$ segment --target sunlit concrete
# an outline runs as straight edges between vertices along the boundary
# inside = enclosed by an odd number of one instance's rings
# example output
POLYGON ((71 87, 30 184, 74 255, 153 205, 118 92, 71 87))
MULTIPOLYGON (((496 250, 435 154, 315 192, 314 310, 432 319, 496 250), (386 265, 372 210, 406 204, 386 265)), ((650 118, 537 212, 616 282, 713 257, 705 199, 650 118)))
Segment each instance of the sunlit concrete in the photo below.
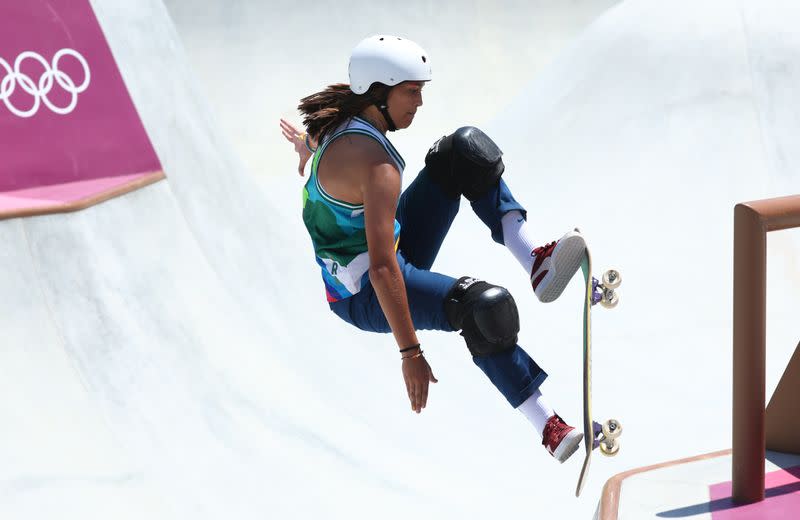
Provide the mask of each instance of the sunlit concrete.
MULTIPOLYGON (((168 179, 79 213, 1 221, 0 317, 5 339, 0 348, 0 516, 14 518, 115 516, 125 518, 405 518, 592 517, 604 481, 623 470, 730 447, 733 203, 797 191, 797 118, 800 47, 798 8, 789 2, 627 1, 602 15, 513 96, 485 110, 481 125, 505 151, 506 177, 544 243, 577 225, 586 233, 597 267, 617 266, 624 278, 620 308, 595 312, 595 410, 600 418, 617 417, 626 427, 618 457, 596 458, 582 499, 573 498, 581 461, 555 464, 521 414, 513 411, 470 360, 459 335, 419 333, 438 381, 421 416, 410 412, 392 336, 357 332, 328 312, 312 249, 300 219, 301 187, 288 146, 270 183, 258 181, 240 159, 185 51, 165 7, 157 0, 93 0, 93 5, 168 179)), ((471 274, 510 288, 524 317, 519 341, 551 374, 542 390, 568 421, 579 421, 581 288, 575 283, 553 305, 538 304, 521 269, 464 205, 433 269, 457 276, 471 274)), ((797 342, 795 302, 799 290, 797 233, 791 230, 769 238, 768 396, 797 342)), ((440 133, 474 121, 435 113, 406 131, 413 139, 396 142, 409 163, 405 183, 413 178, 428 146, 440 133)), ((280 139, 277 118, 298 95, 268 101, 275 138, 280 139)), ((443 80, 438 100, 464 85, 443 80)), ((345 79, 321 70, 312 84, 345 79)), ((440 41, 435 57, 445 67, 448 45, 440 41)), ((351 43, 341 42, 337 54, 343 61, 351 43)), ((435 110, 433 91, 423 109, 435 110)))

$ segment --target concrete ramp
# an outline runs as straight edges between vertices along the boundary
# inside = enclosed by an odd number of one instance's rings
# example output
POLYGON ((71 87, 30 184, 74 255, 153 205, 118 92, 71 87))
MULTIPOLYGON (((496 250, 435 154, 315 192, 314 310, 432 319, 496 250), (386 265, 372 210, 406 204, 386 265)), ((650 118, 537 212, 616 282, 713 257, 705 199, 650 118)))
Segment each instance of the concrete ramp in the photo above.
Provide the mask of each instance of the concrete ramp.
POLYGON ((689 518, 701 520, 749 520, 794 518, 800 507, 800 456, 776 452, 767 452, 764 501, 750 504, 738 504, 732 500, 731 463, 731 450, 708 454, 655 465, 628 471, 615 476, 606 483, 596 517, 600 520, 667 518, 689 518))
MULTIPOLYGON (((727 448, 730 441, 730 322, 732 210, 735 202, 786 193, 797 181, 798 90, 785 87, 799 77, 798 9, 777 1, 625 1, 601 18, 484 128, 505 151, 507 181, 525 205, 542 244, 579 225, 588 237, 598 269, 619 267, 625 280, 622 304, 612 313, 594 314, 594 406, 600 419, 615 416, 626 426, 621 452, 615 459, 596 458, 582 500, 573 497, 581 461, 556 465, 522 415, 511 409, 474 364, 458 334, 420 333, 438 383, 423 415, 410 413, 392 336, 358 332, 329 313, 310 242, 300 219, 301 183, 292 168, 261 185, 245 172, 213 115, 219 107, 206 102, 163 5, 157 0, 94 0, 86 2, 15 2, 14 10, 47 7, 55 20, 62 5, 90 7, 165 178, 74 212, 0 220, 0 517, 18 519, 60 518, 245 519, 282 518, 591 518, 606 479, 631 468, 727 448), (663 425, 689 423, 695 429, 685 443, 666 442, 663 425), (676 271, 690 292, 678 305, 664 294, 676 271)), ((540 305, 525 274, 464 204, 433 269, 454 276, 473 275, 510 289, 524 317, 519 341, 551 375, 543 390, 563 417, 580 418, 580 286, 572 284, 553 305, 540 305)), ((776 344, 797 345, 795 301, 800 278, 781 279, 770 290, 779 313, 771 322, 776 344)), ((449 31, 436 63, 448 64, 446 49, 461 37, 448 15, 427 6, 423 22, 449 31)), ((682 515, 701 502, 693 493, 652 510, 682 515)), ((796 244, 787 238, 771 257, 796 272, 796 244)), ((77 36, 63 31, 51 50, 29 48, 52 58, 61 46, 83 52, 77 36)), ((429 144, 442 135, 437 125, 411 129, 429 144)), ((427 146, 401 151, 421 162, 427 146)), ((469 98, 463 81, 448 87, 469 98)), ((340 77, 314 77, 315 88, 340 77)), ((776 383, 785 363, 767 374, 776 383)), ((450 130, 472 121, 450 121, 450 130)), ((309 26, 291 32, 305 38, 309 26)), ((354 43, 364 34, 341 36, 354 43)))
POLYGON ((267 303, 291 289, 292 281, 280 275, 289 258, 266 237, 277 236, 275 214, 223 139, 185 64, 178 38, 160 1, 50 2, 54 19, 82 6, 94 12, 167 178, 78 212, 0 220, 0 282, 3 341, 0 351, 0 446, 0 515, 4 518, 196 518, 295 518, 349 501, 353 515, 364 515, 373 507, 361 498, 366 491, 400 515, 409 507, 401 481, 384 483, 388 467, 399 464, 402 454, 366 432, 363 424, 335 409, 274 353, 300 346, 303 340, 289 331, 287 315, 267 303), (335 421, 338 429, 323 438, 318 435, 319 425, 335 421), (350 455, 347 438, 365 438, 356 454, 350 455))

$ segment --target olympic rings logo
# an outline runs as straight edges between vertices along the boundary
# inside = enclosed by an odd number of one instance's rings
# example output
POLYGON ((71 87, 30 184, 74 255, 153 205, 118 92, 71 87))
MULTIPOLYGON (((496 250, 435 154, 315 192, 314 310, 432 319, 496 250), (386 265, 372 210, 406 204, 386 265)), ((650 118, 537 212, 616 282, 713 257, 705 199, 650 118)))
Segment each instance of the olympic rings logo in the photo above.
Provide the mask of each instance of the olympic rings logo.
POLYGON ((0 98, 8 109, 15 115, 24 118, 29 118, 37 113, 42 103, 53 112, 60 115, 66 115, 74 110, 78 101, 78 95, 87 89, 91 80, 89 67, 85 58, 78 52, 72 49, 65 48, 60 50, 54 55, 52 63, 48 63, 42 56, 34 52, 28 51, 21 53, 14 62, 13 70, 9 63, 0 58, 0 98), (84 71, 84 81, 77 86, 72 78, 58 68, 60 59, 65 56, 71 56, 79 62, 84 71), (13 105, 10 98, 18 86, 26 93, 33 97, 33 106, 26 110, 22 110, 13 105), (29 76, 21 71, 22 63, 30 59, 39 63, 46 69, 37 82, 29 76), (56 83, 71 96, 69 104, 64 107, 57 106, 48 97, 56 83))

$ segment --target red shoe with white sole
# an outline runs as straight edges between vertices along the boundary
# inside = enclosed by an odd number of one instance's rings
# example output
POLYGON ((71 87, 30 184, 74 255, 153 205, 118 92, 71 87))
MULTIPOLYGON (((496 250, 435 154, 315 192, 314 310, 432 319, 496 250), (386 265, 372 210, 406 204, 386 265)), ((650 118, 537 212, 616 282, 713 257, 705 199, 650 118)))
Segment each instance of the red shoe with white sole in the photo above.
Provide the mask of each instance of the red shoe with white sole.
POLYGON ((568 459, 571 455, 577 451, 583 439, 583 433, 578 431, 564 422, 561 417, 556 414, 549 418, 544 428, 542 444, 545 446, 549 453, 561 463, 568 459))
POLYGON ((578 230, 567 232, 560 240, 534 249, 531 254, 535 258, 530 278, 534 292, 540 301, 546 303, 556 300, 564 290, 569 282, 580 267, 586 247, 585 240, 578 230))

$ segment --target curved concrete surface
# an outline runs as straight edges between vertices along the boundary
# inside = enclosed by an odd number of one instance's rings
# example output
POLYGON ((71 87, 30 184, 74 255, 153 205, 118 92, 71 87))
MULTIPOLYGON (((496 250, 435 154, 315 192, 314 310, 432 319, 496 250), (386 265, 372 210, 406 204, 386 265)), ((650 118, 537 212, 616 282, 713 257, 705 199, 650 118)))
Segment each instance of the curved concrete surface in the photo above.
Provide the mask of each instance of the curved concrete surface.
MULTIPOLYGON (((188 53, 189 60, 219 120, 220 129, 230 136, 234 147, 252 173, 259 178, 275 178, 296 166, 276 131, 280 117, 299 121, 296 107, 301 98, 336 82, 347 82, 347 59, 351 50, 360 39, 378 33, 405 35, 421 44, 431 55, 434 79, 424 90, 425 108, 415 120, 415 128, 435 133, 449 132, 455 121, 481 125, 514 98, 591 22, 620 0, 522 1, 457 0, 388 2, 384 1, 352 1, 345 4, 238 0, 234 2, 177 0, 164 1, 188 53)), ((428 132, 412 131, 393 135, 393 143, 407 151, 407 167, 416 172, 422 164, 422 157, 410 152, 430 146, 428 132)))
MULTIPOLYGON (((797 185, 798 91, 788 87, 800 74, 797 7, 784 2, 626 1, 599 19, 513 100, 516 112, 495 112, 484 126, 505 152, 507 182, 526 205, 543 243, 578 225, 585 231, 598 267, 617 266, 625 279, 620 308, 595 314, 595 410, 601 418, 616 416, 626 425, 619 457, 596 459, 582 500, 573 497, 580 461, 555 464, 521 415, 513 411, 473 365, 458 335, 420 333, 438 383, 422 415, 409 412, 391 336, 358 333, 330 314, 300 215, 300 186, 289 152, 286 173, 263 185, 246 171, 204 97, 164 6, 156 0, 91 1, 168 179, 77 213, 1 221, 0 315, 6 338, 0 351, 0 412, 0 515, 11 518, 116 516, 162 518, 404 518, 408 517, 475 518, 530 516, 591 517, 606 479, 626 469, 729 447, 732 213, 734 202, 784 194, 797 185), (679 443, 667 442, 672 425, 688 425, 692 433, 679 443)), ((472 274, 511 289, 524 317, 520 341, 552 376, 542 389, 563 416, 577 423, 580 406, 580 287, 572 284, 558 301, 544 307, 535 300, 520 268, 503 247, 495 246, 465 204, 433 269, 453 275, 472 274)), ((774 387, 796 342, 794 302, 798 291, 796 232, 785 232, 770 241, 770 321, 768 383, 774 387)), ((400 150, 418 160, 444 127, 420 125, 407 131, 426 146, 400 150)), ((446 121, 447 131, 470 121, 446 121)))

